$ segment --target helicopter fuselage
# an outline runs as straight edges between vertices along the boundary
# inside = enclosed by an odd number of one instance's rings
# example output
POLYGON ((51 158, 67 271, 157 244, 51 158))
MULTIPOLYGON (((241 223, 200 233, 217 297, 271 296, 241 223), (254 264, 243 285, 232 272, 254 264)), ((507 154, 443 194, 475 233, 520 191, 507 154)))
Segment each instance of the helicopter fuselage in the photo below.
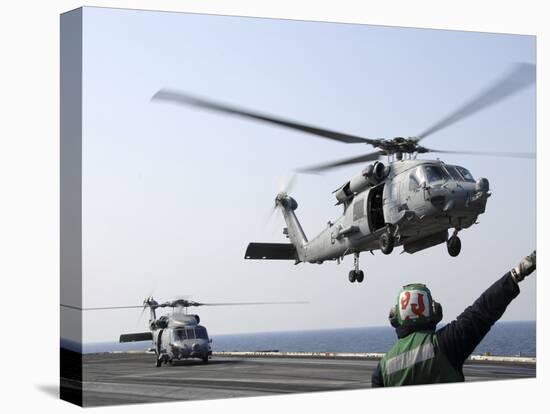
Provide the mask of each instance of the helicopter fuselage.
MULTIPOLYGON (((310 241, 305 242, 297 249, 300 261, 314 263, 337 259, 348 254, 379 249, 379 236, 386 231, 392 232, 395 237, 395 246, 403 245, 406 252, 412 253, 445 241, 448 237, 448 229, 453 228, 460 230, 470 227, 485 210, 487 199, 490 195, 487 180, 481 179, 476 182, 464 167, 447 165, 440 161, 410 160, 393 162, 386 177, 382 181, 355 194, 345 205, 343 215, 333 222, 329 222, 328 226, 310 241)), ((294 212, 286 210, 283 214, 288 217, 294 212)))
POLYGON ((449 229, 456 229, 451 238, 459 231, 470 227, 485 210, 487 200, 490 195, 488 179, 481 178, 476 181, 465 167, 446 164, 438 160, 416 160, 409 159, 391 162, 387 167, 378 161, 335 191, 337 203, 344 206, 344 213, 334 221, 329 221, 327 227, 312 239, 308 241, 295 213, 298 203, 286 193, 280 193, 276 199, 276 205, 280 207, 287 226, 284 230, 294 249, 288 251, 287 256, 270 257, 269 248, 281 249, 274 244, 251 243, 245 258, 293 259, 297 262, 320 263, 329 260, 339 260, 349 254, 380 249, 386 254, 390 254, 394 246, 403 246, 405 252, 412 253, 449 241, 449 229), (261 250, 260 257, 253 252, 257 248, 261 250), (391 242, 391 246, 384 245, 381 241, 391 242))
POLYGON ((198 358, 206 362, 212 353, 210 344, 211 344, 206 328, 199 324, 198 315, 185 314, 176 312, 170 315, 162 316, 158 319, 150 321, 150 326, 152 334, 153 346, 158 360, 162 362, 173 362, 177 360, 192 358, 198 358))

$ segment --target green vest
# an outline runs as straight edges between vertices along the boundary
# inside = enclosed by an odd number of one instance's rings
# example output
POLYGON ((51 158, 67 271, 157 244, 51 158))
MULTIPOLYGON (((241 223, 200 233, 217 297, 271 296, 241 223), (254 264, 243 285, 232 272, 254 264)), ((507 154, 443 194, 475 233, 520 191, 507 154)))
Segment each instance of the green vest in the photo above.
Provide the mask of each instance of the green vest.
POLYGON ((384 386, 393 386, 455 382, 464 382, 464 375, 453 367, 439 346, 437 337, 433 331, 417 331, 401 339, 385 354, 380 363, 384 386))

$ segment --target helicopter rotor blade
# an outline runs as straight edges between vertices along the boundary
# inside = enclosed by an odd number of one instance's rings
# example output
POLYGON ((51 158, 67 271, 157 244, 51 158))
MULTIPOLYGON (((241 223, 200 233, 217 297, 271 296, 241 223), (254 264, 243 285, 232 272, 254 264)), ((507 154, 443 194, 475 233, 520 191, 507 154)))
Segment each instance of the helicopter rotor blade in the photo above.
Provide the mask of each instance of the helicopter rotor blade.
POLYGON ((303 304, 307 304, 310 302, 302 301, 281 301, 279 302, 239 302, 217 303, 196 303, 195 307, 196 306, 233 306, 254 305, 292 305, 303 304))
MULTIPOLYGON (((279 177, 278 184, 277 193, 289 193, 295 188, 297 181, 297 176, 296 172, 292 172, 285 176, 279 177)), ((266 212, 263 221, 264 225, 265 223, 266 228, 270 227, 274 220, 275 214, 277 210, 277 204, 274 202, 267 212, 266 212)))
POLYGON ((294 188, 296 184, 297 180, 297 174, 293 171, 290 175, 284 176, 279 178, 279 182, 278 191, 280 193, 282 192, 287 193, 291 192, 294 188))
POLYGON ((535 82, 535 65, 527 63, 519 63, 514 65, 510 72, 486 89, 472 99, 468 101, 453 112, 420 134, 416 138, 417 142, 426 137, 461 120, 497 103, 529 86, 535 82))
MULTIPOLYGON (((238 302, 216 303, 202 303, 180 299, 161 303, 156 306, 158 308, 170 307, 174 308, 179 307, 186 308, 184 307, 201 306, 231 306, 254 305, 284 305, 307 304, 310 302, 298 301, 266 302, 238 302)), ((87 311, 121 309, 142 309, 142 313, 149 305, 129 306, 96 307, 90 308, 82 308, 70 305, 61 304, 60 306, 63 307, 78 310, 87 311)))
POLYGON ((144 304, 140 313, 140 315, 138 319, 138 324, 140 323, 147 308, 146 304, 145 306, 144 304))
POLYGON ((70 305, 60 304, 61 307, 69 308, 72 309, 85 311, 92 310, 101 310, 122 309, 140 309, 144 306, 143 305, 133 306, 122 306, 102 307, 83 308, 79 307, 70 305))
POLYGON ((426 148, 428 152, 436 153, 453 154, 478 155, 488 156, 503 157, 515 158, 532 159, 536 158, 536 154, 527 152, 506 152, 484 151, 460 151, 444 150, 440 150, 430 149, 426 148))
POLYGON ((281 126, 315 135, 321 137, 345 143, 364 143, 376 146, 381 140, 375 139, 370 139, 316 127, 252 111, 216 102, 193 96, 178 91, 167 89, 161 89, 150 99, 153 101, 165 101, 177 104, 188 105, 219 112, 257 120, 281 126))
POLYGON ((348 158, 328 163, 326 163, 300 169, 297 171, 304 173, 319 173, 323 171, 335 168, 353 164, 360 163, 377 160, 385 154, 381 151, 377 151, 372 153, 367 154, 357 157, 348 158))

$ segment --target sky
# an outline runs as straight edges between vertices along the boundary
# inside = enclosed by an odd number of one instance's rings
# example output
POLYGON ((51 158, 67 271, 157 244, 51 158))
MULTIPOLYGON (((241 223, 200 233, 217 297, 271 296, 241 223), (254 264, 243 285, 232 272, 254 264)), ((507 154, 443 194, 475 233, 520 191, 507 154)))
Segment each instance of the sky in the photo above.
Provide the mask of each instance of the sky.
MULTIPOLYGON (((342 263, 300 264, 284 261, 244 261, 244 252, 249 241, 284 242, 282 216, 268 217, 282 178, 297 168, 370 152, 373 148, 360 144, 344 144, 269 125, 201 110, 149 101, 160 88, 169 88, 326 128, 371 138, 415 136, 506 73, 514 62, 535 62, 535 37, 528 36, 158 12, 84 8, 83 37, 83 307, 139 305, 148 294, 161 301, 183 296, 202 302, 259 301, 309 301, 308 305, 199 308, 198 313, 212 336, 231 333, 387 325, 387 315, 401 286, 411 282, 425 282, 444 309, 444 321, 452 320, 485 289, 536 247, 536 161, 446 154, 442 160, 468 168, 475 177, 488 177, 493 194, 478 224, 461 233, 462 253, 453 259, 442 245, 414 254, 363 254, 360 262, 366 278, 362 284, 350 284, 346 278, 354 259, 349 255, 342 263)), ((535 152, 535 87, 531 87, 502 102, 427 138, 421 144, 443 150, 535 152)), ((357 164, 320 175, 298 175, 292 195, 300 204, 296 212, 309 239, 342 213, 331 192, 363 169, 357 164)), ((84 342, 117 340, 120 333, 146 331, 146 320, 136 309, 89 312, 84 315, 84 342)), ((522 293, 509 307, 502 320, 535 320, 536 275, 522 283, 522 293)))

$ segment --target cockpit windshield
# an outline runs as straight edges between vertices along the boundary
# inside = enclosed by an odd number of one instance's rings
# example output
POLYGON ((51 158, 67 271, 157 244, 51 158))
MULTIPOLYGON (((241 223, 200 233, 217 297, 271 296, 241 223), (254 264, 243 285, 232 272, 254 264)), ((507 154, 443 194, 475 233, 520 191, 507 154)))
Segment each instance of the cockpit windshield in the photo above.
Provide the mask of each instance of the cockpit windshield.
POLYGON ((187 338, 186 334, 185 329, 175 329, 173 332, 173 340, 176 342, 185 340, 187 338))
POLYGON ((196 326, 195 328, 195 332, 196 338, 201 339, 208 339, 208 336, 206 330, 203 326, 196 326))
POLYGON ((424 165, 423 168, 425 176, 428 182, 432 183, 440 181, 445 181, 451 179, 451 178, 445 169, 440 166, 436 165, 424 165))
POLYGON ((464 179, 458 171, 455 166, 445 165, 445 168, 451 177, 456 181, 464 181, 464 179))
POLYGON ((202 326, 197 326, 193 328, 192 327, 176 329, 173 330, 173 338, 174 342, 182 341, 188 339, 208 339, 207 330, 202 326))
POLYGON ((474 182, 475 182, 474 178, 473 177, 469 171, 466 168, 458 166, 455 166, 455 167, 460 173, 463 177, 465 181, 474 182))

